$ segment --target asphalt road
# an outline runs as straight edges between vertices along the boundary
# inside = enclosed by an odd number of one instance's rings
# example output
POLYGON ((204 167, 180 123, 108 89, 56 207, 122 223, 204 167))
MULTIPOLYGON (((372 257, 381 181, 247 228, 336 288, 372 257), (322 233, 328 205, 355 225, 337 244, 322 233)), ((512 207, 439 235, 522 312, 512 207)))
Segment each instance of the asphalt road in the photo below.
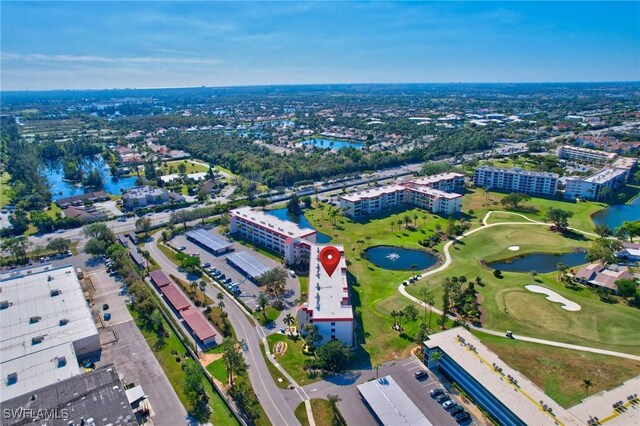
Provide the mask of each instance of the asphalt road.
MULTIPOLYGON (((248 350, 243 352, 245 360, 249 367, 248 371, 250 380, 261 405, 274 425, 299 425, 291 407, 287 400, 293 398, 298 398, 298 403, 302 401, 299 396, 294 390, 283 390, 278 388, 270 374, 265 360, 260 351, 260 339, 257 329, 235 302, 225 295, 225 309, 229 315, 229 319, 238 339, 243 340, 247 343, 248 350)), ((165 273, 186 279, 186 275, 178 270, 176 266, 157 248, 158 241, 155 237, 152 242, 146 244, 145 248, 165 273)), ((215 301, 216 295, 220 290, 216 287, 207 286, 206 293, 215 301)))

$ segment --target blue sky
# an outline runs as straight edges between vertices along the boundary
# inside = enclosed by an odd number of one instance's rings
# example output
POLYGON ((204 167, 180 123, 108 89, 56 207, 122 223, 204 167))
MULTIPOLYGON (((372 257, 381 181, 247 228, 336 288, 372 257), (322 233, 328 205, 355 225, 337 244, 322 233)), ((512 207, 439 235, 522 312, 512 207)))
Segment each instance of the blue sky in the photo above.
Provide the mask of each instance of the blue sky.
POLYGON ((3 0, 1 6, 1 90, 211 86, 361 82, 488 82, 607 81, 640 80, 640 3, 636 2, 486 2, 194 2, 12 2, 3 0))

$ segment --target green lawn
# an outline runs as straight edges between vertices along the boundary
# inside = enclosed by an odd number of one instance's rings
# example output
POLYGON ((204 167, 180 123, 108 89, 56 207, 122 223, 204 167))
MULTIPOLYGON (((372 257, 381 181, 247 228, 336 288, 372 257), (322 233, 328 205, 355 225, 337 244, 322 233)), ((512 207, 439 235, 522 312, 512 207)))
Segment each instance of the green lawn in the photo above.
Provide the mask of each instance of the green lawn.
POLYGON ((444 271, 423 280, 415 286, 410 286, 408 291, 417 297, 419 287, 426 286, 434 293, 437 308, 441 307, 442 290, 441 285, 445 277, 465 275, 471 280, 480 275, 486 286, 476 288, 482 299, 482 306, 486 314, 483 326, 490 329, 511 331, 525 335, 587 346, 640 354, 640 316, 638 310, 622 304, 604 304, 590 289, 582 288, 575 290, 568 289, 557 281, 556 273, 541 274, 536 277, 540 282, 536 283, 528 273, 503 272, 504 278, 499 280, 493 276, 492 270, 480 265, 480 259, 491 261, 511 257, 515 254, 506 248, 511 245, 521 246, 518 255, 538 252, 565 253, 577 248, 584 248, 590 243, 589 239, 577 240, 564 237, 550 231, 546 227, 533 225, 504 225, 481 231, 465 238, 451 249, 452 265, 444 271), (580 311, 570 312, 561 308, 559 304, 550 302, 543 295, 530 292, 523 287, 528 284, 538 284, 551 289, 582 306, 580 311))
MULTIPOLYGON (((184 393, 184 373, 180 364, 172 353, 177 353, 181 355, 180 359, 184 360, 185 349, 178 337, 171 329, 167 322, 164 320, 164 327, 168 332, 169 336, 165 340, 165 344, 160 347, 157 344, 157 337, 154 332, 146 329, 140 322, 137 314, 134 309, 130 311, 135 320, 139 328, 160 364, 164 372, 180 400, 185 407, 189 407, 189 403, 184 393)), ((205 390, 209 398, 209 404, 213 410, 210 421, 218 425, 237 425, 239 424, 220 396, 216 393, 208 381, 203 377, 203 382, 205 386, 205 390)))
POLYGON ((306 407, 305 402, 301 402, 296 408, 294 412, 295 415, 298 420, 301 424, 303 426, 309 426, 309 422, 306 410, 306 407))
POLYGON ((279 388, 283 389, 287 389, 290 384, 289 380, 281 374, 277 367, 275 367, 267 357, 266 352, 263 345, 260 341, 260 347, 262 355, 264 359, 268 369, 274 381, 279 388))
POLYGON ((206 368, 209 373, 219 381, 223 383, 227 383, 228 377, 226 367, 224 363, 223 359, 219 359, 209 364, 206 368))
POLYGON ((406 334, 402 335, 392 330, 392 319, 389 313, 394 309, 402 309, 411 302, 397 292, 397 285, 412 275, 412 271, 392 271, 376 267, 361 257, 361 253, 367 246, 384 245, 392 245, 413 248, 423 248, 417 243, 435 233, 436 224, 446 229, 447 219, 416 208, 403 209, 372 216, 362 220, 355 221, 339 216, 335 225, 330 223, 326 209, 317 207, 305 210, 305 215, 317 231, 330 235, 335 243, 344 245, 349 271, 349 280, 352 291, 352 300, 358 320, 358 342, 360 346, 357 358, 360 367, 367 366, 390 359, 396 359, 408 356, 413 347, 413 337, 418 329, 418 322, 404 324, 406 334), (397 225, 397 221, 409 216, 412 222, 417 214, 417 229, 413 231, 397 225))
POLYGON ((161 169, 163 173, 169 174, 169 168, 172 167, 175 169, 175 173, 178 173, 178 164, 185 164, 186 168, 186 174, 196 173, 203 172, 207 172, 209 168, 205 166, 198 163, 191 162, 188 158, 183 160, 177 160, 165 162, 163 165, 162 169, 161 169), (166 169, 164 166, 166 164, 166 169))
POLYGON ((479 333, 474 333, 482 342, 508 364, 519 371, 542 389, 550 397, 564 407, 568 408, 580 402, 586 395, 581 386, 584 379, 591 379, 594 387, 588 391, 590 395, 617 387, 625 381, 640 374, 640 362, 621 358, 548 346, 479 333))
POLYGON ((263 310, 259 312, 253 311, 254 317, 259 321, 261 325, 265 325, 276 321, 279 316, 281 312, 273 307, 272 306, 268 306, 263 310))
MULTIPOLYGON (((278 342, 287 342, 287 349, 284 355, 276 355, 276 360, 293 378, 301 386, 320 380, 320 377, 311 379, 303 369, 304 363, 306 359, 312 359, 312 357, 303 354, 302 351, 303 340, 299 339, 296 341, 284 335, 277 333, 275 333, 267 336, 267 341, 269 345, 269 349, 273 353, 274 345, 278 342)), ((281 377, 278 371, 278 377, 281 377)))

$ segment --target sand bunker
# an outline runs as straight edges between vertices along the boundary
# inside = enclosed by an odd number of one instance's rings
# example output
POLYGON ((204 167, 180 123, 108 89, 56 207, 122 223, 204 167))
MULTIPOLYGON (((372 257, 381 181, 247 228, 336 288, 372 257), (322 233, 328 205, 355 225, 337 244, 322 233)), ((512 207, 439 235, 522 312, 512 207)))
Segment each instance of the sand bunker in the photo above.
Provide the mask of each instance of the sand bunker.
POLYGON ((512 251, 516 251, 520 250, 520 247, 516 245, 513 245, 508 247, 508 250, 512 251))
POLYGON ((562 304, 561 308, 570 311, 579 311, 582 307, 576 303, 569 300, 552 290, 536 285, 528 285, 524 287, 530 291, 537 293, 541 293, 547 295, 546 299, 550 301, 562 304))

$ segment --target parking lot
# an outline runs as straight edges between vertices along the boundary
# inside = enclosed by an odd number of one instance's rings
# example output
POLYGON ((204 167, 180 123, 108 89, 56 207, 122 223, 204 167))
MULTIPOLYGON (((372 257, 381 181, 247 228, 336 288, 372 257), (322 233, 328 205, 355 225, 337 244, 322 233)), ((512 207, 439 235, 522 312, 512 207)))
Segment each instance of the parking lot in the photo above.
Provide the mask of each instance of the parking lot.
MULTIPOLYGON (((205 248, 187 240, 186 236, 181 234, 174 237, 169 243, 177 249, 185 246, 184 253, 193 255, 197 253, 200 255, 201 264, 209 263, 213 267, 217 268, 225 277, 230 278, 233 282, 238 284, 241 291, 239 298, 251 308, 256 307, 256 299, 263 290, 259 286, 249 279, 244 276, 242 272, 228 263, 225 259, 229 252, 220 255, 216 255, 206 250, 205 248)), ((257 259, 265 265, 272 268, 280 267, 284 267, 282 263, 261 254, 248 247, 242 245, 234 241, 232 248, 235 252, 248 251, 257 259)), ((293 306, 294 300, 300 297, 300 287, 298 279, 288 276, 287 279, 287 291, 285 302, 288 305, 293 306)), ((217 233, 215 229, 211 229, 207 231, 213 233, 218 237, 226 240, 227 238, 217 233)))
POLYGON ((166 424, 187 424, 187 414, 157 360, 137 327, 126 306, 127 294, 121 291, 120 283, 106 273, 105 269, 99 269, 88 274, 94 286, 92 311, 96 312, 103 319, 105 311, 111 314, 111 320, 102 322, 104 328, 100 330, 101 341, 103 345, 100 358, 96 363, 97 367, 112 363, 114 364, 124 384, 142 385, 151 407, 151 418, 152 422, 159 425, 166 424), (108 304, 108 309, 103 309, 103 304, 108 304))

